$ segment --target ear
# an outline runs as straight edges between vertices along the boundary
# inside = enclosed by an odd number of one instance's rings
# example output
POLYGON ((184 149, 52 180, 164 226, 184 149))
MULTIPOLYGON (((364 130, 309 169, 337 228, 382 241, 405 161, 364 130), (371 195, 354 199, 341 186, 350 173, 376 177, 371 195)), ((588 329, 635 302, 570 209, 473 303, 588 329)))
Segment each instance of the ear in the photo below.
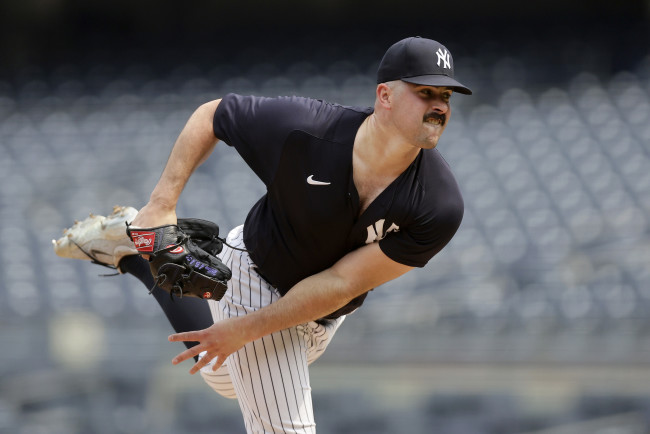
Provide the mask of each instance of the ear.
POLYGON ((385 83, 381 83, 377 85, 376 92, 376 96, 377 102, 385 108, 390 109, 392 101, 392 89, 385 83))

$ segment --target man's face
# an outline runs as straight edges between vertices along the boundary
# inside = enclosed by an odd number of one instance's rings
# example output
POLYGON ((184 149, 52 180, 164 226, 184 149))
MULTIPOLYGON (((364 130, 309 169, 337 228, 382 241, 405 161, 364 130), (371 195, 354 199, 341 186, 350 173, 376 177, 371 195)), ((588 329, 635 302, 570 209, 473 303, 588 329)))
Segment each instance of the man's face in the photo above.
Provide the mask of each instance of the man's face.
POLYGON ((392 86, 393 94, 393 102, 392 107, 393 119, 397 128, 411 145, 421 148, 428 149, 435 148, 449 120, 451 114, 450 99, 453 92, 452 88, 419 85, 403 82, 397 82, 392 86))

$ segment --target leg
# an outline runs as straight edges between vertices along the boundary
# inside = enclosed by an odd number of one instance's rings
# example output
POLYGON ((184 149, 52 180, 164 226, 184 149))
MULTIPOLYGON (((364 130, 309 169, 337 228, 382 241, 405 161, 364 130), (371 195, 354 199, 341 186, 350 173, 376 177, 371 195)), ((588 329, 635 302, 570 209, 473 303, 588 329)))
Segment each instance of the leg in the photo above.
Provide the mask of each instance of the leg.
MULTIPOLYGON (((324 325, 313 322, 277 332, 250 343, 229 357, 226 362, 229 374, 243 414, 248 433, 269 432, 300 433, 315 433, 315 424, 312 406, 308 365, 322 354, 343 318, 324 325)), ((235 251, 226 246, 221 255, 223 261, 234 272, 227 293, 219 302, 209 302, 214 320, 243 315, 276 301, 281 295, 256 273, 254 265, 246 252, 235 251)), ((241 227, 235 229, 229 234, 228 243, 237 247, 243 247, 241 227)), ((201 370, 202 377, 212 386, 211 379, 221 371, 213 374, 208 366, 201 370)))
MULTIPOLYGON (((57 255, 68 258, 87 260, 115 269, 122 273, 128 273, 132 274, 142 281, 149 291, 153 288, 152 293, 172 325, 177 332, 198 330, 209 327, 213 322, 207 302, 202 299, 189 297, 180 298, 171 296, 160 288, 154 286, 154 280, 151 274, 148 263, 140 257, 132 242, 126 234, 126 222, 133 221, 138 211, 131 207, 124 207, 116 206, 111 214, 106 217, 92 214, 82 222, 75 222, 74 226, 64 231, 64 236, 58 240, 53 241, 54 250, 57 255)), ((185 343, 188 348, 196 343, 185 343)))

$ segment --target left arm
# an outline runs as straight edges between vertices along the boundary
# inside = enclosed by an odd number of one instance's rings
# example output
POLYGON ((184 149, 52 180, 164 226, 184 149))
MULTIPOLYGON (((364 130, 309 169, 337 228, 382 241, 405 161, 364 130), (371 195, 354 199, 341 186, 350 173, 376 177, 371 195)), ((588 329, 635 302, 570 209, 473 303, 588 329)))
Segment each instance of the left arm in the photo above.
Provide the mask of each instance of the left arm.
POLYGON ((328 269, 304 279, 298 283, 284 296, 277 301, 259 310, 242 317, 230 318, 216 323, 204 330, 174 334, 169 337, 169 341, 198 341, 199 345, 193 347, 183 352, 173 359, 173 365, 195 356, 203 351, 207 351, 206 355, 189 370, 193 374, 215 357, 219 358, 212 369, 217 370, 228 356, 246 344, 274 332, 321 318, 340 308, 356 297, 384 283, 400 276, 413 268, 394 261, 386 256, 379 247, 378 243, 372 243, 349 253, 328 269))

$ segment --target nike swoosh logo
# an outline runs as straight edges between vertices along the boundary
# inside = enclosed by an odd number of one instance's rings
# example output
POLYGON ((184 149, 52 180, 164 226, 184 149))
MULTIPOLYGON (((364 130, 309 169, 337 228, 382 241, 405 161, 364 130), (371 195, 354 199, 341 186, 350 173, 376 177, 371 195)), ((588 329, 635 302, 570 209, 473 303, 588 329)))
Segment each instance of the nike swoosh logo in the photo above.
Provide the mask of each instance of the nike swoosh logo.
POLYGON ((318 181, 313 179, 313 175, 310 175, 307 179, 307 183, 311 185, 330 185, 331 183, 332 182, 328 182, 318 181))

